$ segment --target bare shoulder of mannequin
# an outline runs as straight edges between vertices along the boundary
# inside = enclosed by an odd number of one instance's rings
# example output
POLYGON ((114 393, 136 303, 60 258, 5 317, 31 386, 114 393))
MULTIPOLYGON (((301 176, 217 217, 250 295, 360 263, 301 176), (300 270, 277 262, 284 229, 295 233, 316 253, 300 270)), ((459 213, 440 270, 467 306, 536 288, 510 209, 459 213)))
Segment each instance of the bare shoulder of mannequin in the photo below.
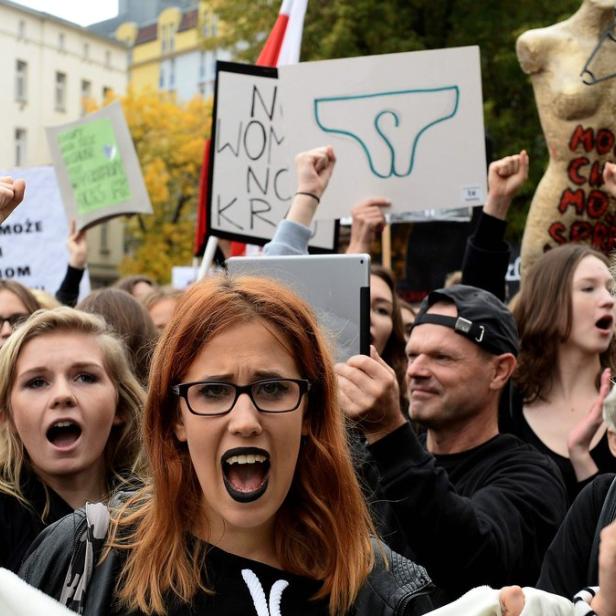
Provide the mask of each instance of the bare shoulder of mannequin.
POLYGON ((551 51, 561 43, 563 37, 559 29, 552 27, 537 29, 527 31, 519 36, 516 42, 516 51, 520 65, 523 71, 528 74, 536 73, 542 70, 551 51))

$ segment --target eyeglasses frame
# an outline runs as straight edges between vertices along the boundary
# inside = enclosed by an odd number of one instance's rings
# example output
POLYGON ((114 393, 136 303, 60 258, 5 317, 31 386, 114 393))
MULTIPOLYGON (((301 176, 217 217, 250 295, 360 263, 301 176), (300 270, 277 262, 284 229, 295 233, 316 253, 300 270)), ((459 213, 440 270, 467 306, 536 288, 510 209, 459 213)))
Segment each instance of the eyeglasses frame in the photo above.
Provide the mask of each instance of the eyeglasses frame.
POLYGON ((188 410, 194 415, 201 417, 217 417, 229 414, 235 406, 240 395, 246 393, 254 406, 260 413, 275 414, 281 414, 295 411, 300 405, 305 394, 309 392, 312 386, 311 382, 306 379, 282 378, 268 378, 255 381, 245 385, 238 385, 223 381, 195 381, 174 385, 170 388, 172 393, 185 400, 188 410), (295 383, 299 385, 300 391, 298 402, 293 408, 282 411, 271 411, 261 409, 254 400, 252 392, 252 387, 259 384, 280 381, 287 381, 295 383), (193 410, 188 399, 188 391, 191 386, 201 384, 224 385, 235 387, 235 396, 232 404, 228 410, 223 412, 203 414, 193 410))

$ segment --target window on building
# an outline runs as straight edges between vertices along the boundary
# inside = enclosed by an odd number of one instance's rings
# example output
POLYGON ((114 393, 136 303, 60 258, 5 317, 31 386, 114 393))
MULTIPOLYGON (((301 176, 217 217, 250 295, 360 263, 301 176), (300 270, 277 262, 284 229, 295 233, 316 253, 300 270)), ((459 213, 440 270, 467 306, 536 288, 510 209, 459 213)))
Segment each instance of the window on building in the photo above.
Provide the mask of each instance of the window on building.
POLYGON ((86 80, 81 80, 81 114, 85 116, 87 102, 92 96, 92 85, 90 81, 86 80))
POLYGON ((166 34, 167 26, 163 26, 160 29, 161 53, 162 51, 163 55, 167 50, 167 38, 166 34))
POLYGON ((217 36, 218 22, 218 18, 211 11, 204 15, 203 22, 202 33, 205 38, 213 38, 217 36))
POLYGON ((89 52, 90 52, 89 43, 88 44, 87 42, 83 44, 83 58, 86 60, 88 60, 90 55, 89 52))
POLYGON ((99 251, 101 255, 109 255, 111 251, 109 245, 109 223, 105 222, 100 225, 100 251, 99 251))
POLYGON ((170 67, 169 88, 173 89, 175 85, 175 58, 170 59, 170 67))
POLYGON ((173 25, 170 25, 168 31, 168 38, 169 36, 168 45, 168 50, 173 51, 175 47, 175 30, 173 25))
POLYGON ((216 73, 216 64, 217 60, 216 53, 212 53, 211 56, 210 61, 210 65, 208 73, 209 79, 213 79, 216 73))
POLYGON ((164 89, 165 85, 165 76, 164 69, 161 65, 159 77, 159 89, 164 89))
POLYGON ((199 71, 199 78, 202 79, 205 77, 206 58, 206 54, 205 50, 200 52, 199 71))
POLYGON ((22 128, 15 128, 15 166, 19 167, 26 163, 26 129, 22 128))
POLYGON ((55 110, 63 112, 66 111, 66 93, 67 81, 66 74, 61 72, 56 72, 55 77, 55 110))
POLYGON ((112 88, 108 86, 104 86, 102 90, 103 101, 104 101, 113 94, 113 90, 112 88))
POLYGON ((18 38, 23 40, 26 36, 26 24, 25 20, 19 20, 18 27, 18 38))
POLYGON ((163 54, 174 50, 175 44, 174 38, 175 36, 175 29, 173 24, 166 24, 161 29, 161 50, 163 54))
POLYGON ((16 70, 15 93, 15 100, 19 102, 27 102, 27 63, 22 60, 16 60, 16 70))
POLYGON ((108 68, 112 67, 111 66, 111 52, 108 50, 106 50, 105 53, 105 66, 108 68))
POLYGON ((65 34, 63 33, 59 33, 58 36, 58 46, 59 50, 64 51, 65 49, 65 34))

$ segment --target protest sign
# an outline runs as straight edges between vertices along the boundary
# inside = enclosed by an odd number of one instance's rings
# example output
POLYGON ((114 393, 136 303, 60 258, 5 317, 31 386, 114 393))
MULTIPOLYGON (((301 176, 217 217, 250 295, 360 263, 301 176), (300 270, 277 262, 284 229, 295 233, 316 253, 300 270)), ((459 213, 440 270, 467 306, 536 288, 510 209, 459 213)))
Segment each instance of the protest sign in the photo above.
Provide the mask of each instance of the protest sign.
POLYGON ((392 201, 392 212, 397 213, 430 209, 449 209, 483 204, 486 191, 486 165, 479 51, 477 46, 304 63, 279 68, 280 91, 284 108, 285 145, 289 153, 327 144, 333 145, 337 158, 336 169, 316 214, 317 218, 339 218, 349 214, 353 203, 370 196, 385 196, 392 201))
MULTIPOLYGON (((207 220, 209 233, 219 237, 256 244, 263 244, 271 239, 278 223, 287 213, 295 188, 290 172, 295 154, 283 146, 287 137, 282 128, 282 113, 278 90, 277 69, 218 61, 210 160, 210 177, 207 220)), ((332 220, 314 224, 310 246, 316 249, 334 251, 336 242, 336 225, 332 220)))
MULTIPOLYGON (((0 226, 0 277, 4 279, 12 279, 28 287, 42 289, 54 295, 65 275, 69 257, 66 242, 68 235, 68 225, 53 167, 49 166, 1 170, 0 176, 11 176, 15 178, 22 178, 27 182, 24 200, 0 226)), ((80 285, 81 297, 85 296, 91 290, 87 269, 80 285)))
POLYGON ((171 285, 174 289, 183 290, 187 288, 197 280, 199 268, 188 266, 172 266, 171 285))
POLYGON ((83 229, 115 216, 139 213, 153 213, 133 143, 119 101, 114 103, 75 122, 46 129, 51 153, 63 201, 68 217, 76 219, 78 229, 83 229))

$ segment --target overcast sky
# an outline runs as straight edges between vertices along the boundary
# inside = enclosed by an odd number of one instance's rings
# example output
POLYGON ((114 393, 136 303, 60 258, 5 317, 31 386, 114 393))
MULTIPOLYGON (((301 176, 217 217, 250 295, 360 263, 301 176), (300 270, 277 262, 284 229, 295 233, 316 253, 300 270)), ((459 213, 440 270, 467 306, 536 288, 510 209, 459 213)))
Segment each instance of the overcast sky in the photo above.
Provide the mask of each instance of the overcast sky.
POLYGON ((21 4, 39 11, 49 13, 84 26, 116 16, 118 11, 118 4, 117 0, 12 0, 17 4, 21 4))

